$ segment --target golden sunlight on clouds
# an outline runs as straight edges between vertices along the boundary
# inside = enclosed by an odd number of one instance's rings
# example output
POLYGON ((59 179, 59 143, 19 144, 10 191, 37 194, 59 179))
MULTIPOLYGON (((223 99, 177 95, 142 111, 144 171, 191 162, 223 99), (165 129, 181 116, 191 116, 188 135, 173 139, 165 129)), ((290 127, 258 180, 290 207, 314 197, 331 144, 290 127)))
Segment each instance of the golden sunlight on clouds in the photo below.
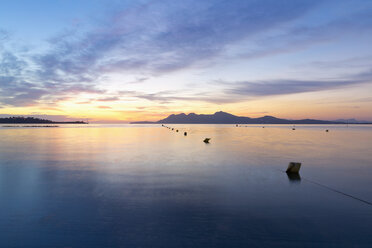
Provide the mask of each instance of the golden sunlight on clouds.
POLYGON ((275 96, 260 97, 259 99, 242 100, 239 102, 223 103, 215 103, 198 100, 189 101, 185 99, 173 100, 166 102, 156 101, 134 97, 119 98, 121 96, 110 96, 104 97, 91 94, 78 95, 74 98, 70 97, 50 105, 45 104, 23 107, 5 107, 0 109, 0 114, 27 115, 65 116, 66 120, 69 118, 83 120, 88 120, 91 122, 108 122, 112 123, 119 122, 144 121, 156 121, 164 118, 171 114, 185 113, 210 114, 219 111, 224 111, 235 115, 253 117, 261 117, 267 115, 289 119, 303 119, 307 118, 329 120, 353 118, 362 119, 366 119, 366 116, 372 116, 371 99, 368 92, 355 88, 351 88, 346 92, 343 90, 333 90, 318 92, 315 95, 313 92, 275 96))

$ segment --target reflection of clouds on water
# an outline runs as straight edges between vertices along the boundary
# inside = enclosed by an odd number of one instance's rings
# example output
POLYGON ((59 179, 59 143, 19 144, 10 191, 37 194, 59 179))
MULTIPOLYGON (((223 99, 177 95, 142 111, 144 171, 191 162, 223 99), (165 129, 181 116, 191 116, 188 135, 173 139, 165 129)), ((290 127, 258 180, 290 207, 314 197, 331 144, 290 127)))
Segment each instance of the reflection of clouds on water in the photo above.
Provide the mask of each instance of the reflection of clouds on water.
POLYGON ((230 125, 171 125, 180 132, 172 132, 158 125, 149 125, 144 127, 119 125, 89 127, 44 129, 2 129, 0 135, 0 197, 1 201, 0 228, 8 231, 0 233, 1 246, 10 247, 21 247, 26 243, 31 246, 75 246, 104 247, 122 246, 168 247, 183 246, 222 247, 256 246, 269 247, 274 245, 325 244, 333 243, 340 246, 352 244, 356 238, 362 244, 370 244, 372 235, 367 226, 371 225, 370 209, 363 204, 307 182, 306 177, 369 200, 370 192, 371 159, 365 145, 370 145, 372 134, 367 126, 332 129, 332 137, 324 132, 324 126, 298 127, 298 132, 293 132, 286 127, 261 126, 246 128, 237 128, 230 125), (293 158, 304 163, 300 175, 284 176, 282 172, 293 158), (214 142, 206 147, 202 139, 210 136, 214 142), (301 183, 298 188, 287 182, 301 183), (349 163, 359 158, 358 163, 349 163))

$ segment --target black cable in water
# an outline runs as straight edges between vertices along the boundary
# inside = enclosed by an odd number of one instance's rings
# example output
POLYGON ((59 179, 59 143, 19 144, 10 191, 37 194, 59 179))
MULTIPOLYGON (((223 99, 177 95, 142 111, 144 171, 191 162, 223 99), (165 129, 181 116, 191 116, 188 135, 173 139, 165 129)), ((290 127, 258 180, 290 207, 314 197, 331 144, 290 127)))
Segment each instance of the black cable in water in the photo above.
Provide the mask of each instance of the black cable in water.
MULTIPOLYGON (((313 181, 303 177, 301 177, 301 179, 313 184, 318 185, 316 186, 322 187, 329 190, 351 198, 355 200, 359 201, 368 205, 372 206, 372 202, 367 201, 357 197, 343 192, 336 189, 334 189, 326 185, 313 181)), ((283 173, 287 173, 284 171, 276 169, 279 171, 283 173)))
POLYGON ((362 199, 349 194, 343 192, 332 188, 326 185, 324 185, 320 183, 304 178, 301 178, 308 182, 319 186, 327 189, 332 191, 343 195, 359 201, 369 205, 372 205, 372 203, 368 201, 362 199))

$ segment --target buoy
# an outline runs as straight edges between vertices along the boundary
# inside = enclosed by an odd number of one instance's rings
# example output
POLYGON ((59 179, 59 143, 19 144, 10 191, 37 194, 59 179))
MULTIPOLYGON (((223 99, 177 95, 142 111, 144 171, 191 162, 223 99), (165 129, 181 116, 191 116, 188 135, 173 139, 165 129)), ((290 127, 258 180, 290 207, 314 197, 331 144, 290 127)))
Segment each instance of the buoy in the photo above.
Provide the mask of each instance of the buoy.
POLYGON ((302 181, 301 180, 300 174, 294 173, 287 173, 287 176, 289 180, 290 181, 294 183, 298 183, 302 181))
POLYGON ((327 132, 329 132, 328 128, 326 131, 327 132))
POLYGON ((264 126, 261 128, 266 128, 264 126))
POLYGON ((238 124, 236 124, 236 127, 238 127, 238 124))
POLYGON ((179 132, 179 130, 176 130, 176 132, 179 132))
POLYGON ((286 171, 286 173, 293 173, 298 174, 300 170, 301 166, 301 163, 299 162, 290 162, 286 171))
POLYGON ((205 138, 203 142, 205 143, 209 143, 210 138, 205 138))
POLYGON ((174 130, 174 128, 171 129, 174 130))
POLYGON ((292 128, 292 130, 297 130, 294 128, 292 128))
POLYGON ((187 132, 184 132, 184 136, 187 136, 187 132))

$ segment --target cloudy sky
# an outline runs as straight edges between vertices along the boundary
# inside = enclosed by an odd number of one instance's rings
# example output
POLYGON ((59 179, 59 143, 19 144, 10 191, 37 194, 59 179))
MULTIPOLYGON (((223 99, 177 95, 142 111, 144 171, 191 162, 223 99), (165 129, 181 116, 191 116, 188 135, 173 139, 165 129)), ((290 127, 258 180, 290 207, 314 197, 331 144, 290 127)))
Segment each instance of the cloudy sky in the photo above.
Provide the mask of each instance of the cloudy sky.
POLYGON ((94 121, 108 122, 142 120, 157 120, 173 113, 213 113, 220 110, 239 115, 255 117, 267 115, 293 119, 306 118, 328 119, 353 118, 372 121, 372 1, 362 0, 335 0, 331 1, 283 0, 164 0, 160 1, 142 0, 2 0, 0 6, 0 115, 45 115, 51 118, 68 119, 87 119, 94 121))

